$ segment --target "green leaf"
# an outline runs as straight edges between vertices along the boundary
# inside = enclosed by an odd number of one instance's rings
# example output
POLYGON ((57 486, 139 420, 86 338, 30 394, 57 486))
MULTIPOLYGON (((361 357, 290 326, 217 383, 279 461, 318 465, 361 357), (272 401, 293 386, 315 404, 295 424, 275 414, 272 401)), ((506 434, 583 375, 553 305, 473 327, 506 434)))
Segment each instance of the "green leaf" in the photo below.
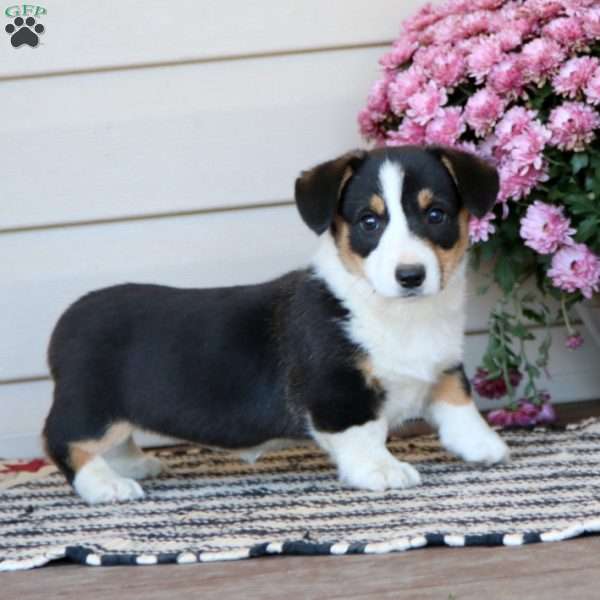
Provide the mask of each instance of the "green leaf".
POLYGON ((503 291, 508 295, 512 290, 516 282, 516 276, 513 263, 504 257, 500 257, 496 263, 494 270, 495 279, 503 291))
POLYGON ((589 165, 589 158, 588 154, 584 152, 574 153, 571 159, 571 163, 572 169, 574 174, 576 174, 584 168, 589 165))

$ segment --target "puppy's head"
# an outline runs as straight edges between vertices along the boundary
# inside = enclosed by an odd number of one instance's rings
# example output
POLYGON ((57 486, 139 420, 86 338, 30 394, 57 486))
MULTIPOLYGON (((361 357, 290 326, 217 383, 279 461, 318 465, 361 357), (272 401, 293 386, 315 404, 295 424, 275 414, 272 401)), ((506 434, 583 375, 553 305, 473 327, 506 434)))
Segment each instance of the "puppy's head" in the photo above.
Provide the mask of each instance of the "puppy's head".
POLYGON ((342 264, 349 271, 368 280, 375 291, 384 297, 409 297, 435 294, 444 287, 463 258, 468 246, 468 218, 470 213, 480 218, 492 208, 498 192, 498 176, 495 169, 473 155, 448 148, 406 146, 369 151, 354 151, 302 173, 296 182, 295 193, 297 207, 305 223, 318 234, 332 235, 342 264))

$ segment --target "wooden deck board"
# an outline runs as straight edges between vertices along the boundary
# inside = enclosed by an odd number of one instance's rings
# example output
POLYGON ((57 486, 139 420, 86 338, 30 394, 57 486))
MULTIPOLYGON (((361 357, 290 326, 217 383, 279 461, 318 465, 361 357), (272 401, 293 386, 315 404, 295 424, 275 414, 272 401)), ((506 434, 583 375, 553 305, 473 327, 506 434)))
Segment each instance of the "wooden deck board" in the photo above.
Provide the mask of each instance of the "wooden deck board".
POLYGON ((0 576, 2 597, 21 600, 40 598, 80 599, 82 595, 95 599, 111 599, 124 596, 131 600, 177 600, 187 598, 237 598, 264 600, 287 598, 364 598, 425 599, 487 600, 525 598, 529 600, 556 598, 597 599, 600 595, 600 537, 589 537, 569 541, 539 544, 515 548, 432 548, 381 556, 306 557, 274 557, 235 562, 180 566, 125 567, 95 568, 62 564, 27 572, 5 573, 0 576))

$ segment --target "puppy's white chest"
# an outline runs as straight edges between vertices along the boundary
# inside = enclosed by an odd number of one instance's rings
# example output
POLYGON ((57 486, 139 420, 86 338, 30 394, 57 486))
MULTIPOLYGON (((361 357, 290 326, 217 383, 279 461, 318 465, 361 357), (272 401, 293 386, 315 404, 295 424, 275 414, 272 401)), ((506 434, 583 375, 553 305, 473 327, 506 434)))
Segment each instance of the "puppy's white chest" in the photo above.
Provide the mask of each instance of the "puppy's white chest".
POLYGON ((348 325, 348 334, 368 353, 374 375, 384 388, 386 397, 382 410, 390 426, 398 425, 404 420, 421 416, 429 397, 430 388, 438 379, 441 372, 462 362, 464 317, 462 310, 449 310, 432 301, 429 305, 423 303, 403 310, 391 311, 389 315, 366 312, 354 314, 348 325))

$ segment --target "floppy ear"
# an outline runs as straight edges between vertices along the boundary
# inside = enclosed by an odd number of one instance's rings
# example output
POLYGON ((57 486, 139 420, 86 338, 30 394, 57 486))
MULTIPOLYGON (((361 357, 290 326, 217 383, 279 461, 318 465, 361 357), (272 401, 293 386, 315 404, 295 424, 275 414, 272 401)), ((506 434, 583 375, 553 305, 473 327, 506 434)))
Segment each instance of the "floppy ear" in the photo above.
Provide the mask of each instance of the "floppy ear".
POLYGON ((320 164, 309 170, 302 172, 295 182, 295 200, 299 213, 306 224, 319 235, 326 231, 332 223, 343 188, 365 157, 367 152, 360 150, 356 150, 347 153, 336 159, 320 164))
POLYGON ((496 169, 487 162, 472 154, 454 149, 442 147, 433 147, 429 149, 436 154, 449 172, 455 183, 459 194, 467 210, 476 217, 481 218, 494 206, 499 190, 499 177, 496 169))

